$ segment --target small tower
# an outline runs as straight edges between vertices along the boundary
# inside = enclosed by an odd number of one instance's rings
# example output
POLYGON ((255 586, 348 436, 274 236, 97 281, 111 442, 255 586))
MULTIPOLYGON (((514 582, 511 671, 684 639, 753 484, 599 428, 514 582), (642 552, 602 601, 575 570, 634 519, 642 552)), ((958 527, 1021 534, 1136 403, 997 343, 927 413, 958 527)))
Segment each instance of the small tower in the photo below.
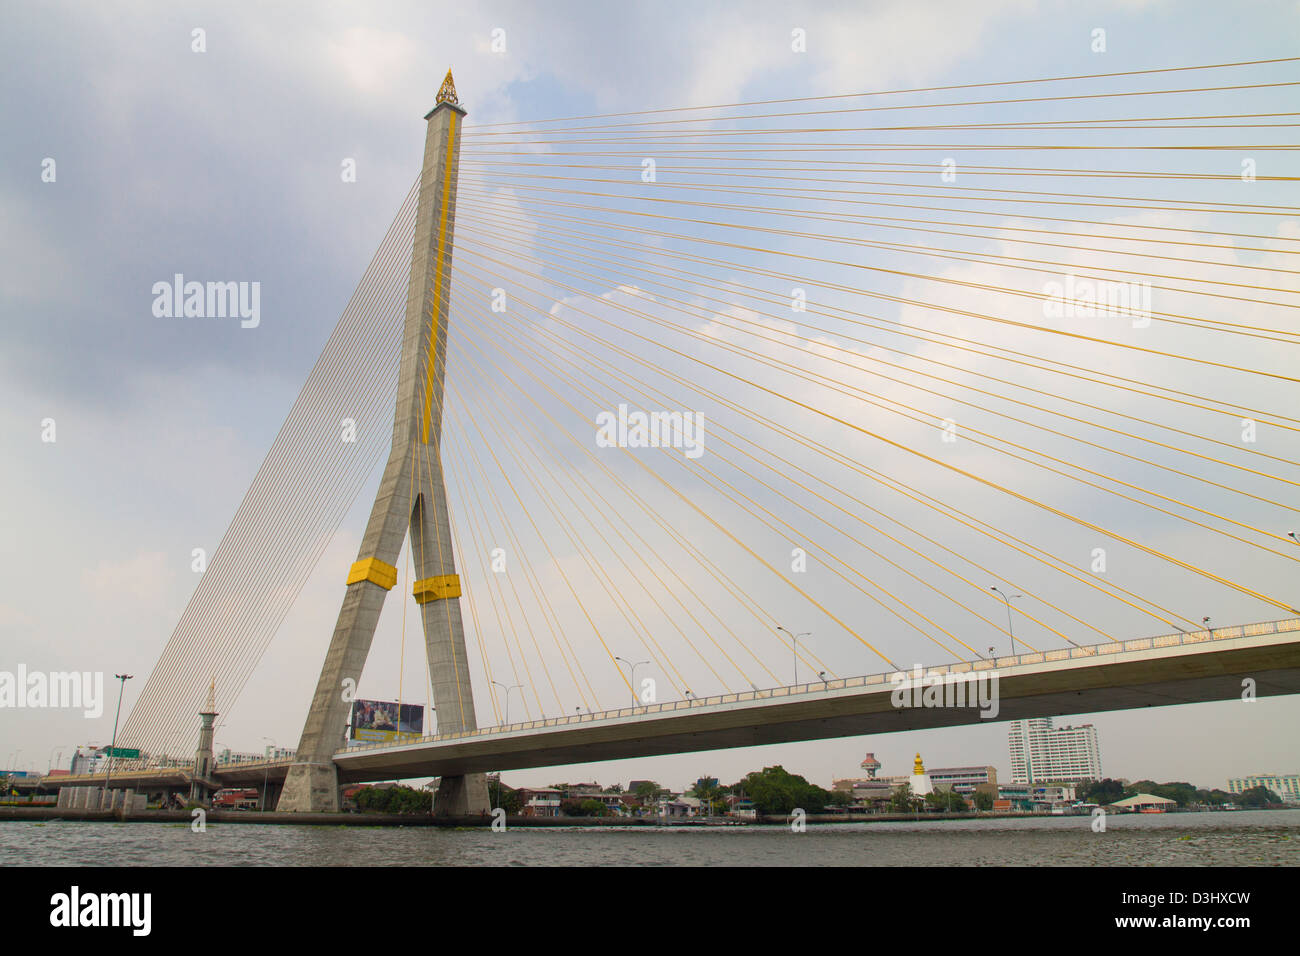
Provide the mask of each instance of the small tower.
POLYGON ((211 681, 205 709, 199 712, 201 721, 199 741, 195 756, 190 798, 192 802, 206 802, 206 787, 203 782, 210 778, 213 767, 213 752, 214 720, 217 713, 215 706, 215 677, 211 681))
POLYGON ((925 796, 933 791, 933 785, 925 770, 921 756, 918 752, 915 756, 913 772, 910 782, 911 792, 917 796, 925 796))
POLYGON ((860 764, 860 768, 866 773, 867 779, 874 780, 882 765, 875 757, 873 753, 867 753, 860 764))

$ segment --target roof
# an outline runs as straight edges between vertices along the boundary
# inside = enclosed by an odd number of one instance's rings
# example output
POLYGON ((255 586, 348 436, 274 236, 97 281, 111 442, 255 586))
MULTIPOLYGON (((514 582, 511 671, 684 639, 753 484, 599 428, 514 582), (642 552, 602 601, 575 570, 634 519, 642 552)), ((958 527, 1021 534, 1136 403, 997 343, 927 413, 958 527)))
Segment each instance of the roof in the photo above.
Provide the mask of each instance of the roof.
POLYGON ((1149 794, 1140 793, 1129 798, 1112 803, 1110 806, 1115 807, 1132 807, 1159 804, 1165 805, 1170 804, 1174 804, 1178 801, 1149 794))

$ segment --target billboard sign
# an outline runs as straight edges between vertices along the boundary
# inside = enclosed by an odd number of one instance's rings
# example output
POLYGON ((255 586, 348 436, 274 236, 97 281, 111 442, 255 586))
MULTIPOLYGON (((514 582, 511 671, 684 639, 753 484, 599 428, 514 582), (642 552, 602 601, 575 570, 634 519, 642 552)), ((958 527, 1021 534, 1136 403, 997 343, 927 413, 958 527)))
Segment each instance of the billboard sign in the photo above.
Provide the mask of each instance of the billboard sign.
POLYGON ((412 736, 423 735, 423 705, 357 699, 353 703, 351 726, 351 739, 355 742, 391 742, 412 736))

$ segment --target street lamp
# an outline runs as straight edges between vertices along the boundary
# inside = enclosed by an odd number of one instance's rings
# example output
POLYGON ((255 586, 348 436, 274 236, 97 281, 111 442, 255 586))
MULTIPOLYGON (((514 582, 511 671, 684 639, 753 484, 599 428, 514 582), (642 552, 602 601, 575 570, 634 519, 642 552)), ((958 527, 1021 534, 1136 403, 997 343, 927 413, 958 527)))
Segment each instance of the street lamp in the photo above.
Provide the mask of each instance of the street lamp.
POLYGON ((1008 628, 1011 641, 1011 654, 1015 655, 1014 642, 1014 634, 1010 601, 1023 597, 1019 594, 1016 594, 1008 596, 996 586, 991 586, 991 590, 997 593, 1004 601, 1007 608, 1008 624, 1008 628))
POLYGON ((508 725, 510 723, 508 718, 509 704, 509 697, 510 691, 517 688, 523 690, 523 684, 516 684, 508 687, 500 682, 493 680, 492 683, 499 687, 502 687, 505 691, 506 702, 505 707, 505 724, 508 725))
POLYGON ((48 776, 53 764, 54 758, 54 751, 58 748, 60 759, 62 754, 62 749, 70 745, 56 745, 50 749, 49 758, 47 761, 47 776, 48 776))
POLYGON ((797 653, 797 642, 799 638, 811 636, 811 632, 804 632, 795 634, 782 626, 778 625, 777 629, 784 632, 791 637, 792 643, 792 655, 794 667, 794 684, 798 684, 797 673, 797 666, 798 662, 797 653))
POLYGON ((635 674, 636 667, 651 663, 650 661, 632 662, 617 655, 614 659, 630 666, 631 673, 630 682, 633 688, 634 700, 634 707, 640 703, 640 698, 636 691, 635 674))
POLYGON ((131 679, 134 675, 124 674, 115 674, 115 679, 119 679, 119 697, 116 708, 114 729, 104 789, 107 796, 116 750, 116 737, 118 726, 118 720, 120 716, 120 707, 125 681, 131 679))

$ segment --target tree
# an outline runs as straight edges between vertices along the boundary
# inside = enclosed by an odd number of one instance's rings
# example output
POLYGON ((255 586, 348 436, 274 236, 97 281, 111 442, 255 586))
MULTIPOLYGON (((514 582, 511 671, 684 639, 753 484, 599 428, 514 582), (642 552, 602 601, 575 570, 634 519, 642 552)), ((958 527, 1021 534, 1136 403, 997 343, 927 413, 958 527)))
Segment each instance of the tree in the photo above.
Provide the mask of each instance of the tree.
POLYGON ((890 811, 901 813, 914 811, 914 796, 909 782, 905 781, 894 790, 889 802, 890 811))
POLYGON ((989 792, 982 790, 977 790, 973 796, 973 801, 976 808, 981 811, 987 811, 992 810, 994 802, 994 798, 989 792))
POLYGON ((1278 804, 1282 802, 1278 794, 1261 785, 1244 790, 1237 800, 1241 806, 1262 808, 1272 804, 1278 804))
POLYGON ((841 807, 847 807, 851 805, 853 800, 851 792, 844 790, 834 790, 830 792, 827 805, 841 807))
POLYGON ((1197 790, 1197 796, 1201 802, 1207 805, 1216 806, 1233 803, 1235 799, 1234 795, 1230 793, 1216 788, 1208 790, 1197 790))
POLYGON ((1080 787, 1079 796, 1081 802, 1107 805, 1132 794, 1126 792, 1124 786, 1119 781, 1108 778, 1098 781, 1092 781, 1080 787))
POLYGON ((751 773, 731 788, 733 792, 743 791, 758 812, 771 815, 787 815, 797 807, 809 812, 818 812, 824 809, 830 796, 826 790, 810 783, 802 776, 790 774, 779 765, 751 773))
POLYGON ((934 791, 926 795, 925 801, 928 808, 938 811, 947 812, 963 812, 969 809, 964 799, 958 794, 952 791, 934 791))
POLYGON ((524 801, 519 791, 499 784, 492 784, 489 788, 489 795, 492 806, 504 809, 508 815, 518 815, 523 811, 524 801))
POLYGON ((375 787, 366 787, 359 790, 354 797, 358 809, 363 812, 402 814, 429 814, 432 810, 432 793, 403 786, 381 788, 375 787))
POLYGON ((642 781, 637 784, 634 792, 639 801, 644 805, 657 802, 658 797, 664 792, 660 786, 655 781, 642 781))
POLYGON ((701 812, 709 815, 719 810, 719 806, 723 801, 726 791, 718 785, 718 778, 702 777, 697 780, 692 789, 692 794, 701 801, 701 812))

